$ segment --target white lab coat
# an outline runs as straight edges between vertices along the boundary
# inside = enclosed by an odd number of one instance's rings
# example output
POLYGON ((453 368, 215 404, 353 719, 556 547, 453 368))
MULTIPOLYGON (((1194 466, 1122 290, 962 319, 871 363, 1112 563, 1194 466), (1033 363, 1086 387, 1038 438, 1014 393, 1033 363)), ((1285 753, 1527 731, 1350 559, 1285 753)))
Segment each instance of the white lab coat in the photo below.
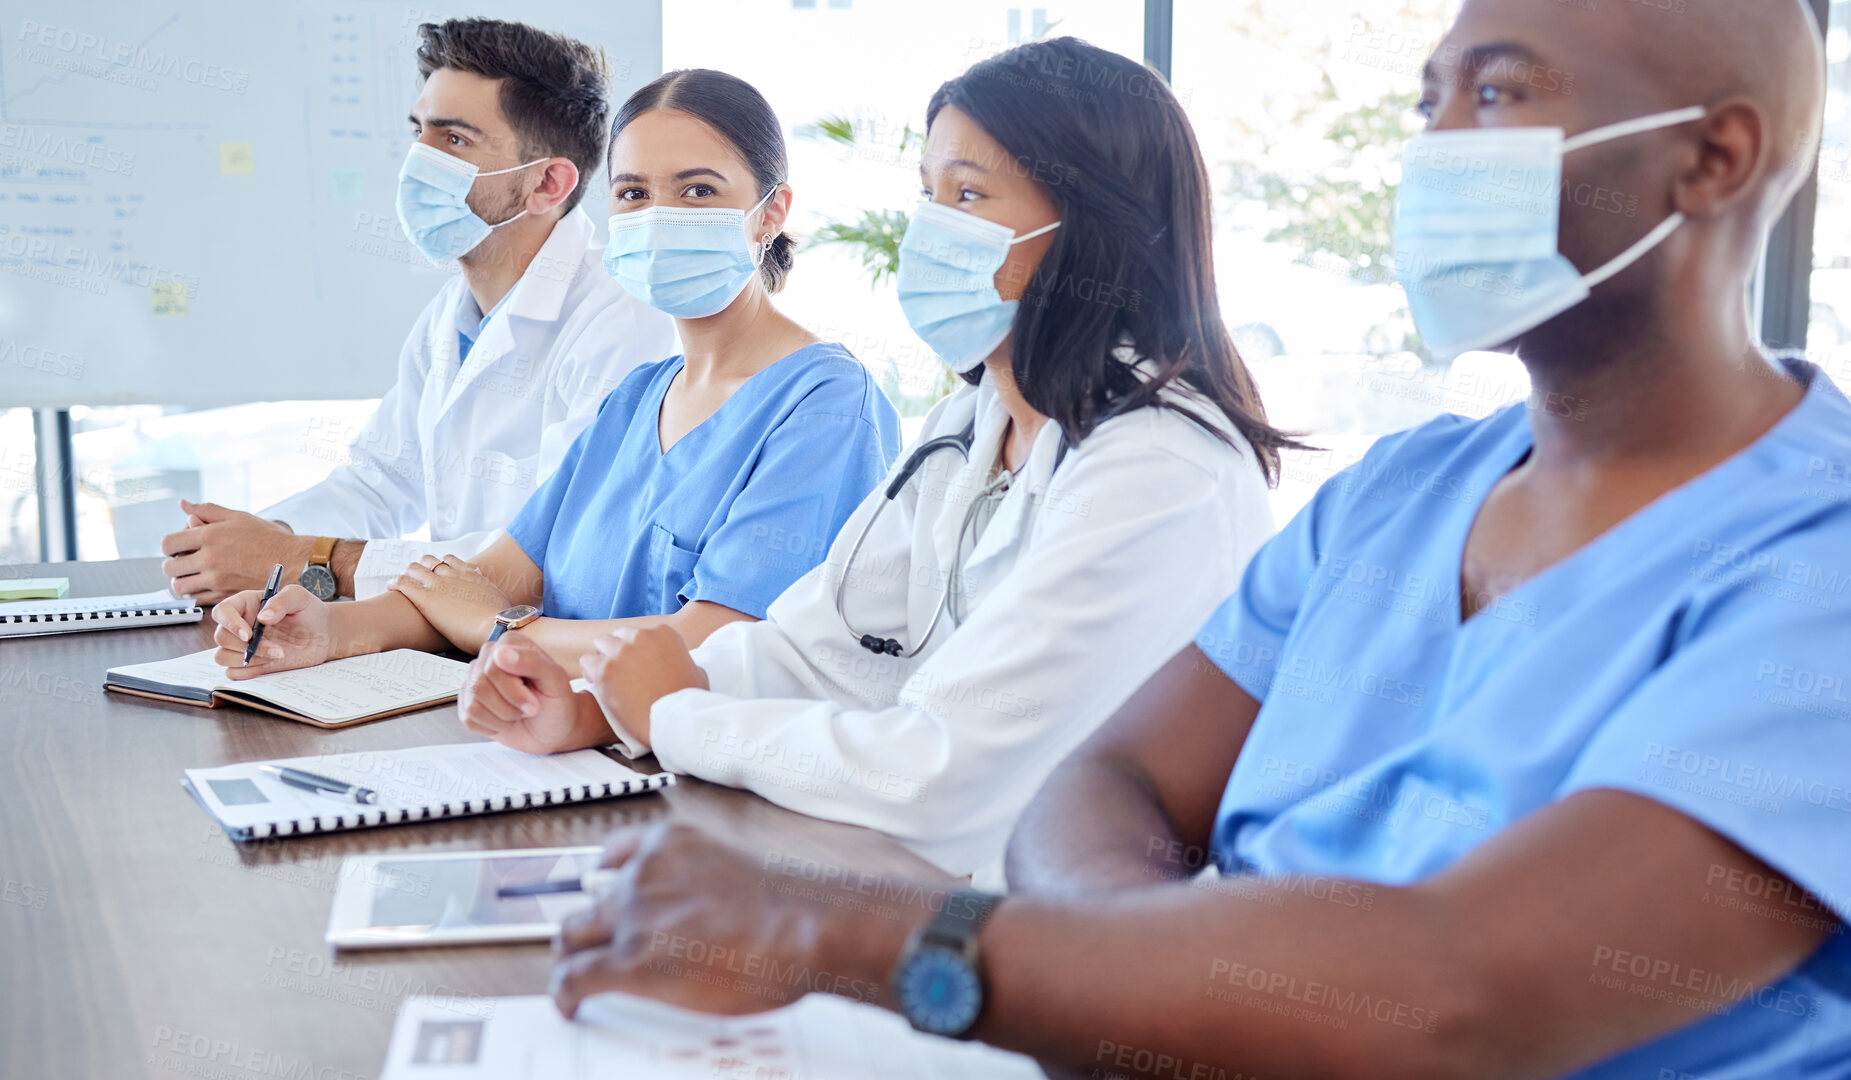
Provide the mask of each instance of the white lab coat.
MULTIPOLYGON (((1263 474, 1244 439, 1231 448, 1174 411, 1146 408, 1105 422, 1053 472, 1061 433, 1052 422, 1040 432, 1024 468, 974 544, 966 543, 964 619, 954 628, 947 615, 921 654, 908 660, 869 653, 844 630, 834 599, 846 553, 883 496, 879 489, 848 520, 823 563, 775 600, 765 622, 728 624, 694 652, 712 689, 680 691, 660 699, 650 714, 653 749, 664 768, 752 791, 792 810, 883 830, 954 874, 994 868, 1017 817, 1054 767, 1191 638, 1236 584, 1248 560, 1274 530, 1263 474)), ((976 425, 969 465, 949 449, 933 456, 883 513, 854 561, 845 607, 855 630, 917 643, 938 604, 966 509, 996 463, 1007 412, 988 383, 958 392, 934 409, 918 442, 976 425)))
POLYGON ((637 365, 670 357, 678 350, 673 320, 629 295, 603 270, 591 220, 577 208, 563 216, 460 366, 456 309, 472 302, 460 273, 447 282, 419 317, 402 349, 397 380, 349 449, 349 459, 320 483, 261 512, 263 517, 286 521, 297 533, 368 540, 356 573, 356 596, 376 595, 411 562, 428 553, 474 556, 510 523, 529 496, 553 471, 607 396, 637 365), (400 540, 428 524, 431 541, 400 540))

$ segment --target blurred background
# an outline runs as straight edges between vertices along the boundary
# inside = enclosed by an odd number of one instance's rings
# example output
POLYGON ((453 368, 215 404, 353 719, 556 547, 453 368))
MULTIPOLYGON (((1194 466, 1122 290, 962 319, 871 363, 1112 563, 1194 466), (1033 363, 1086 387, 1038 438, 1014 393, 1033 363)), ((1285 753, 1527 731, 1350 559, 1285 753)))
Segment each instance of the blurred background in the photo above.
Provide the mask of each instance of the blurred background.
MULTIPOLYGON (((716 66, 755 83, 778 111, 790 137, 798 261, 782 305, 821 337, 842 341, 871 368, 912 423, 952 384, 946 371, 910 332, 898 308, 891 271, 909 210, 916 202, 925 105, 935 86, 981 58, 1029 39, 1071 34, 1166 70, 1207 154, 1217 194, 1216 267, 1223 311, 1276 424, 1305 433, 1321 451, 1290 455, 1274 504, 1281 521, 1299 509, 1322 481, 1357 458, 1373 439, 1449 411, 1478 417, 1528 396, 1528 377, 1512 358, 1478 353, 1438 366, 1422 350, 1393 275, 1390 233, 1401 143, 1418 130, 1419 71, 1450 17, 1449 0, 940 0, 928 18, 909 0, 664 0, 661 11, 661 68, 716 66)), ((180 525, 179 496, 254 510, 312 483, 338 462, 376 400, 300 400, 200 407, 186 403, 72 406, 62 413, 7 405, 5 366, 36 367, 35 377, 81 379, 83 359, 20 348, 0 334, 0 561, 60 556, 58 528, 42 528, 40 486, 68 471, 74 496, 74 556, 89 560, 157 554, 160 536, 180 525), (68 470, 41 461, 68 422, 68 470)), ((1810 192, 1775 242, 1757 296, 1770 344, 1802 348, 1844 386, 1851 381, 1851 0, 1829 3, 1830 89, 1815 211, 1810 192)), ((18 269, 15 213, 45 179, 10 145, 0 124, 0 270, 18 269)), ((0 105, 58 92, 57 58, 23 56, 10 45, 0 77, 0 105)), ((340 6, 306 4, 305 26, 330 32, 307 48, 362 49, 358 34, 343 42, 340 6)), ((412 101, 416 74, 402 48, 379 78, 412 101)), ((367 359, 388 383, 399 351, 395 340, 367 359)), ((310 333, 327 312, 285 317, 278 333, 310 333)), ((376 147, 381 161, 403 157, 404 137, 376 147)), ((376 213, 390 218, 390 188, 375 184, 376 213)), ((401 23, 456 14, 407 8, 401 23)), ((654 73, 636 71, 617 85, 619 97, 654 73)), ((601 222, 603 180, 585 208, 601 222)), ((442 277, 424 268, 424 298, 442 277)), ((409 306, 397 321, 408 330, 420 305, 409 306)))

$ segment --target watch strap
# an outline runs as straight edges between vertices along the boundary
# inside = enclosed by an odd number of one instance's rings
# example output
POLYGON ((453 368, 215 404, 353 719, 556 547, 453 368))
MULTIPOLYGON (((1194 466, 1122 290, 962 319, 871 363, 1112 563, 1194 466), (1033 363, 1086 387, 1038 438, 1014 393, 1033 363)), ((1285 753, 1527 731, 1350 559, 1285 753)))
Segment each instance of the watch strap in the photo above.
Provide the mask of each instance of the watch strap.
POLYGON ((337 542, 336 537, 324 536, 318 538, 312 548, 308 562, 309 566, 321 565, 327 567, 330 563, 332 554, 337 542))
POLYGON ((494 616, 492 627, 485 640, 485 644, 499 640, 507 630, 521 628, 538 620, 543 614, 538 608, 530 606, 518 606, 502 610, 494 616), (515 611, 524 611, 520 616, 510 616, 515 611))
POLYGON ((920 942, 949 948, 962 952, 966 950, 985 924, 1003 897, 965 886, 952 891, 943 907, 938 911, 920 934, 920 942))

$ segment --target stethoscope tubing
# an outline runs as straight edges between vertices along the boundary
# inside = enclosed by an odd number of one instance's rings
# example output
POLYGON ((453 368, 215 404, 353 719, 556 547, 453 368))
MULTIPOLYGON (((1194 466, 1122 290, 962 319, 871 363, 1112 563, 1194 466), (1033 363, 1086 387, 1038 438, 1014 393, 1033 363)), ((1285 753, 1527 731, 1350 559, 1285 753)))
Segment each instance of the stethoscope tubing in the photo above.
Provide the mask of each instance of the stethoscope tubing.
MULTIPOLYGON (((874 525, 899 493, 933 454, 952 448, 968 463, 974 436, 974 423, 961 432, 934 438, 915 448, 885 490, 883 500, 861 529, 850 548, 836 587, 835 607, 844 629, 862 647, 873 653, 905 659, 915 656, 925 647, 950 604, 952 590, 961 583, 956 564, 957 554, 954 550, 954 564, 931 620, 919 641, 910 648, 904 647, 897 639, 859 633, 850 623, 845 612, 846 589, 855 559, 874 525)), ((965 529, 969 524, 972 511, 966 510, 965 529)), ((978 495, 972 502, 973 508, 982 496, 978 495)), ((960 547, 964 529, 959 534, 960 547)))

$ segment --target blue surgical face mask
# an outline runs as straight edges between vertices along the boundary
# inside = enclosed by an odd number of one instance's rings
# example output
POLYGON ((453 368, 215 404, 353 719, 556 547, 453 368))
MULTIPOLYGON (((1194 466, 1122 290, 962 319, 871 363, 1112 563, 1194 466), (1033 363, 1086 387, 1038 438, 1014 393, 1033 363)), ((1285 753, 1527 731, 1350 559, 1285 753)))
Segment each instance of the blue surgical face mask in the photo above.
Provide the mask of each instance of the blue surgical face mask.
POLYGON ((604 265, 607 271, 628 293, 672 317, 687 319, 706 318, 727 309, 757 272, 771 240, 752 245, 746 239, 745 219, 767 204, 777 187, 749 211, 726 208, 686 208, 658 206, 611 216, 604 265))
POLYGON ((1560 128, 1482 128, 1432 132, 1411 140, 1404 155, 1395 228, 1395 265, 1416 327, 1432 353, 1440 360, 1508 343, 1586 300, 1591 290, 1636 263, 1683 224, 1683 214, 1675 213, 1610 262, 1584 276, 1558 249, 1564 154, 1591 145, 1704 118, 1708 110, 1694 107, 1603 127, 1568 139, 1560 128))
POLYGON ((548 160, 544 158, 508 169, 480 173, 478 166, 418 141, 411 146, 401 170, 397 200, 399 219, 408 237, 420 251, 434 262, 459 258, 478 246, 492 230, 525 216, 526 210, 492 226, 469 209, 466 199, 476 179, 519 171, 548 160))
POLYGON ((962 374, 975 368, 1009 336, 1020 301, 1003 301, 993 281, 1013 245, 1058 229, 1059 221, 1017 237, 1011 228, 941 204, 927 202, 918 207, 902 240, 897 278, 900 304, 911 326, 948 366, 962 374))

